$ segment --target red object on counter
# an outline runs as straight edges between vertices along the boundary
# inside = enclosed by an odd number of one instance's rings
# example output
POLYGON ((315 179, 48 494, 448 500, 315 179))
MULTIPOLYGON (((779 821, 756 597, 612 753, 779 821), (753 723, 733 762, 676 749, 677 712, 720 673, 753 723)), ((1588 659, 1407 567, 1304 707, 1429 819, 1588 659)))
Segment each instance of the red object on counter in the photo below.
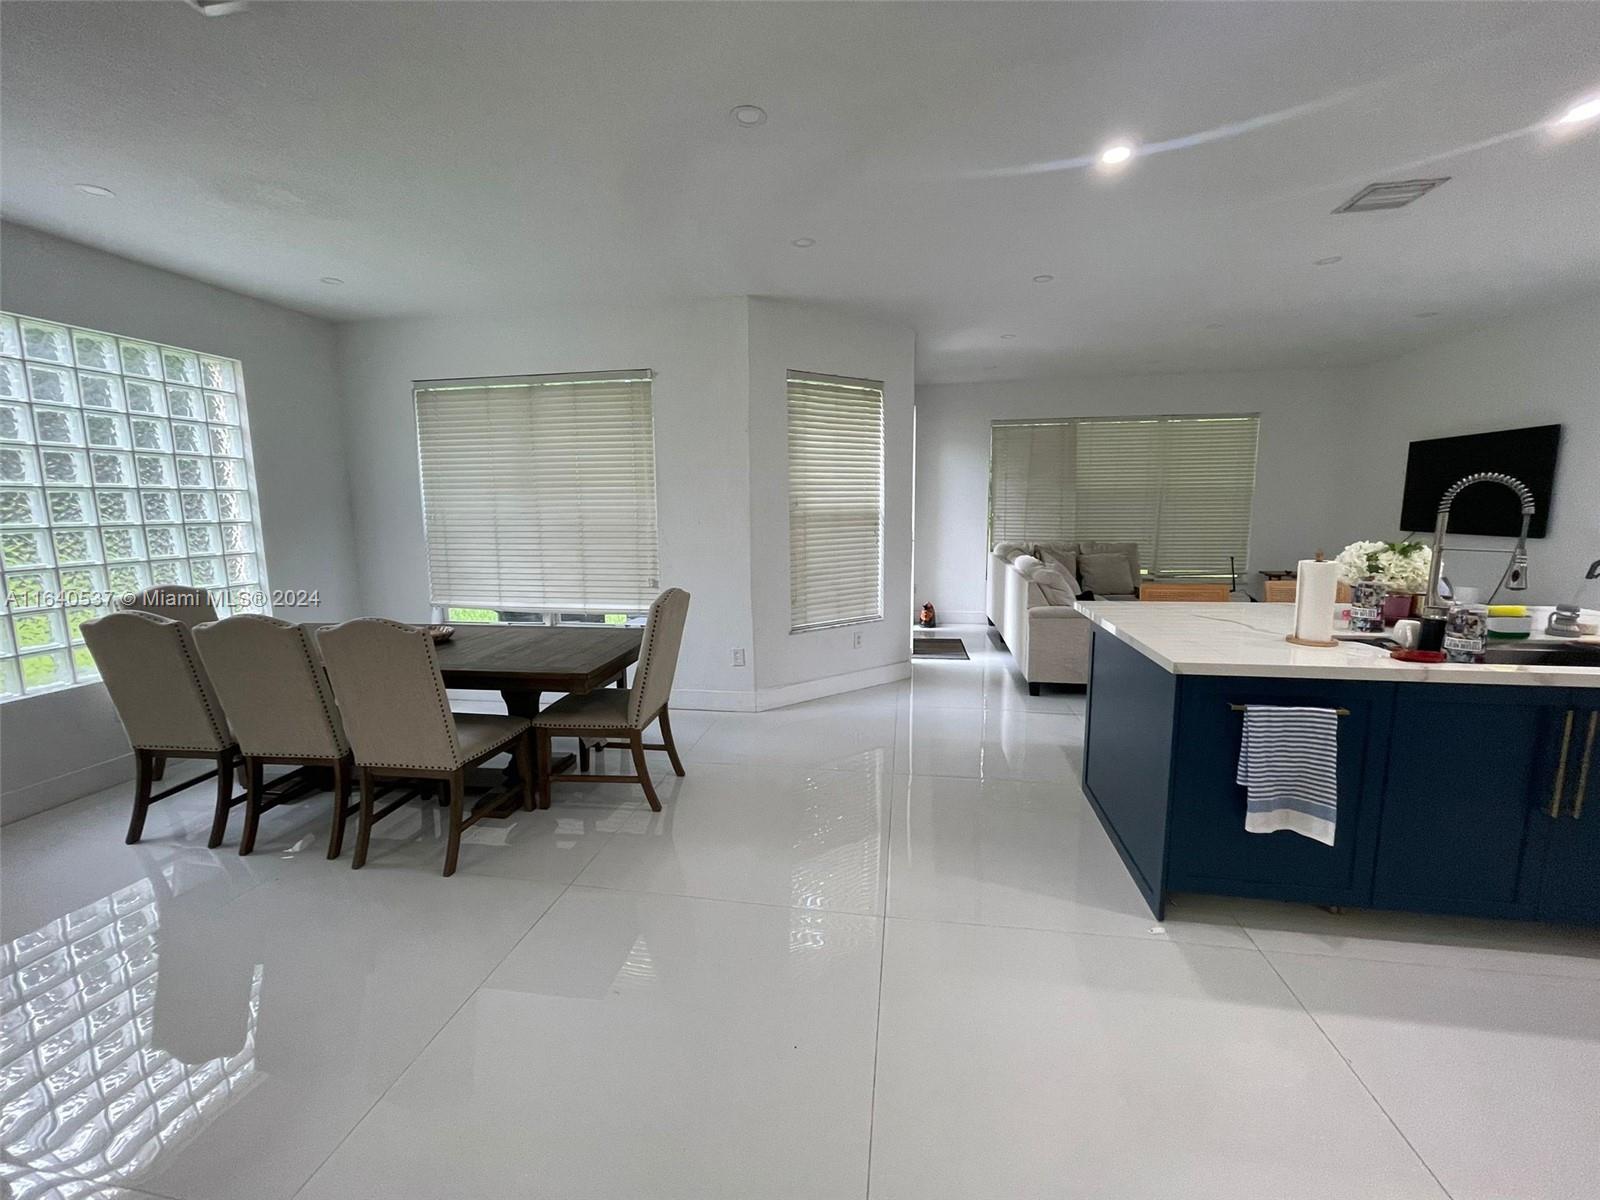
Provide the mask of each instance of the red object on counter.
POLYGON ((1421 663, 1442 663, 1446 661, 1446 657, 1443 651, 1426 651, 1396 647, 1389 652, 1391 657, 1401 661, 1421 663))

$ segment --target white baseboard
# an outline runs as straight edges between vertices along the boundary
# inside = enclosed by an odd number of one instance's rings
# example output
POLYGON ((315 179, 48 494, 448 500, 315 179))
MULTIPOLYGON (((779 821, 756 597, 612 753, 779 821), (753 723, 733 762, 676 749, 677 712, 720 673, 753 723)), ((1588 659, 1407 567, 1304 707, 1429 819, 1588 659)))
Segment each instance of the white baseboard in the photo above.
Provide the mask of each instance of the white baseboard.
POLYGON ((671 704, 674 708, 712 711, 745 712, 757 711, 757 695, 749 691, 675 688, 672 693, 671 704))
POLYGON ((987 625, 987 615, 982 611, 948 610, 942 610, 937 613, 938 626, 955 625, 987 625))
POLYGON ((133 755, 129 752, 0 795, 0 824, 11 823, 133 779, 135 773, 133 755))
POLYGON ((906 661, 780 687, 757 690, 755 704, 756 711, 766 711, 812 700, 908 679, 911 675, 911 663, 906 661))

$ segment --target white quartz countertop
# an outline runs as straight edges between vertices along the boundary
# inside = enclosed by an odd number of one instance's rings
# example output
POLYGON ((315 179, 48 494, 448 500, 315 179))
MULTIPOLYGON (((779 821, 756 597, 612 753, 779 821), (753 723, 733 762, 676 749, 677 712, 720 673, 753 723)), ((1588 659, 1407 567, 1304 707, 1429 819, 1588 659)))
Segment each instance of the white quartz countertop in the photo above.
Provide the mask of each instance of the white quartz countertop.
POLYGON ((1174 674, 1365 680, 1392 682, 1457 683, 1600 688, 1600 667, 1499 664, 1415 664, 1392 659, 1387 650, 1357 642, 1327 648, 1298 646, 1284 640, 1293 627, 1293 604, 1238 603, 1195 604, 1087 601, 1076 603, 1074 608, 1096 625, 1174 674))

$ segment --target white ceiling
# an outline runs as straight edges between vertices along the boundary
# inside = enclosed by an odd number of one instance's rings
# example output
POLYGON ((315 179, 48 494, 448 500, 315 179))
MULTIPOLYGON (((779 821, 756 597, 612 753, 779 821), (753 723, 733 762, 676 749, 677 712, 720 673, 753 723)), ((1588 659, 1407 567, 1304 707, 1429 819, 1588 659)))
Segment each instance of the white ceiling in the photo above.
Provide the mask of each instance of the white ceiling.
POLYGON ((174 0, 92 4, 4 4, 0 128, 4 215, 27 224, 326 317, 344 319, 748 293, 842 303, 914 324, 923 381, 1011 378, 1070 372, 1210 369, 1365 362, 1526 307, 1600 292, 1600 129, 1560 143, 1541 124, 1600 85, 1600 4, 872 4, 257 3, 240 16, 207 19, 174 0), (1375 215, 1330 215, 1366 182, 1434 175, 1454 178, 1407 210, 1375 215), (1018 169, 1090 155, 1113 136, 1195 143, 1139 159, 1112 180, 1084 168, 1018 169), (749 130, 728 117, 741 102, 764 106, 771 119, 749 130), (79 181, 115 188, 115 200, 80 195, 79 181))

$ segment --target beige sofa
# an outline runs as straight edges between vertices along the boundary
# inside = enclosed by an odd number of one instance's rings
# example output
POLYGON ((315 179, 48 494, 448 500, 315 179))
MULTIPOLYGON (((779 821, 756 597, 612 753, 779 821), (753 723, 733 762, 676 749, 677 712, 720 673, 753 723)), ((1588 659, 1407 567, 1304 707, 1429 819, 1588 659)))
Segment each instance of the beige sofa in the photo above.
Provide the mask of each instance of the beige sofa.
POLYGON ((1043 543, 1001 542, 994 547, 989 558, 986 611, 1029 686, 1030 694, 1038 695, 1042 683, 1084 685, 1088 682, 1091 626, 1072 606, 1075 593, 1085 587, 1076 574, 1080 554, 1119 554, 1127 560, 1135 591, 1096 592, 1096 599, 1136 599, 1139 574, 1138 548, 1133 543, 1043 543))

